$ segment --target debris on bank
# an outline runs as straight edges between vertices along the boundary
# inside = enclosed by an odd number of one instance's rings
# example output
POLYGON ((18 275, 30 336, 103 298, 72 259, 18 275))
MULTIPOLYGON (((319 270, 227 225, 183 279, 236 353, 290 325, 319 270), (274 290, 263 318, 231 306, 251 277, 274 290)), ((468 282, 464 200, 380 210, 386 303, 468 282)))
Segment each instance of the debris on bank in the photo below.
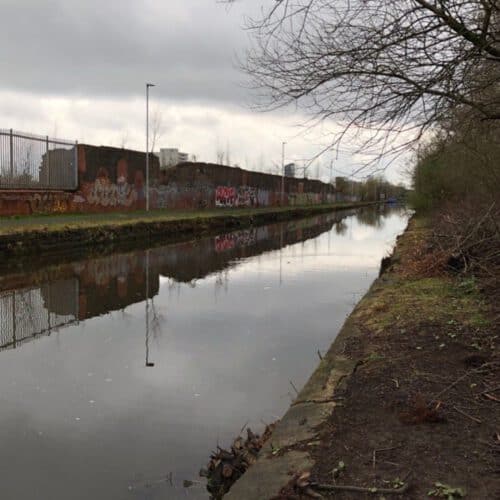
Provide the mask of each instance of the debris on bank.
POLYGON ((229 450, 224 449, 218 446, 216 451, 212 453, 207 468, 200 471, 200 476, 207 478, 207 489, 212 500, 220 500, 229 491, 231 487, 247 470, 252 465, 256 462, 259 452, 265 443, 270 437, 277 422, 267 425, 262 435, 253 433, 250 428, 247 428, 247 436, 245 440, 240 434, 233 442, 229 450))

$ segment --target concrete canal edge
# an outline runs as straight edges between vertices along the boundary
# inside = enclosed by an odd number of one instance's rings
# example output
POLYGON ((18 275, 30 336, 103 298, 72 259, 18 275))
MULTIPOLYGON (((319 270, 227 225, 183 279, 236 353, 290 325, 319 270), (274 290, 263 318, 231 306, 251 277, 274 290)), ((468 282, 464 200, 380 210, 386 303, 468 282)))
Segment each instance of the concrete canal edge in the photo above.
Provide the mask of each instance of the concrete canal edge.
POLYGON ((365 335, 355 323, 354 318, 369 302, 373 294, 382 286, 392 286, 383 276, 376 279, 346 320, 327 353, 322 359, 316 369, 282 418, 277 424, 270 439, 264 445, 255 464, 235 483, 224 499, 231 500, 267 500, 277 495, 281 489, 290 481, 292 472, 311 470, 315 464, 307 448, 318 445, 319 434, 317 429, 329 419, 337 405, 342 405, 342 395, 349 379, 363 360, 351 359, 344 355, 345 346, 347 342, 365 335))
POLYGON ((29 256, 47 252, 60 253, 80 248, 113 245, 126 242, 136 241, 143 245, 151 242, 189 236, 200 236, 218 232, 227 232, 259 225, 278 222, 371 205, 373 202, 295 207, 276 209, 267 209, 243 210, 240 214, 236 209, 228 213, 223 209, 217 214, 204 215, 201 211, 194 215, 188 216, 184 215, 176 217, 174 213, 166 213, 165 220, 160 217, 150 220, 111 221, 100 224, 78 225, 74 227, 70 225, 52 228, 44 223, 44 218, 40 219, 39 227, 29 227, 25 230, 7 231, 0 233, 0 256, 7 257, 29 256))

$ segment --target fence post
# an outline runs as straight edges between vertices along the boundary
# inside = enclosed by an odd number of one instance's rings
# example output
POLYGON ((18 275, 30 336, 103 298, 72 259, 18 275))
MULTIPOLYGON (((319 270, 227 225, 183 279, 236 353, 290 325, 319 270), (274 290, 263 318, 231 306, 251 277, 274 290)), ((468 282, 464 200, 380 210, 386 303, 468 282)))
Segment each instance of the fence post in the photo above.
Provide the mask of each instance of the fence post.
POLYGON ((73 176, 74 174, 73 183, 73 187, 78 190, 78 163, 79 159, 78 152, 78 140, 76 140, 75 143, 75 156, 74 169, 73 176))
POLYGON ((13 129, 10 129, 10 171, 11 183, 13 182, 14 172, 14 162, 13 143, 13 129))
POLYGON ((49 136, 46 136, 46 152, 47 168, 48 186, 52 185, 51 184, 51 172, 50 165, 49 146, 49 136))

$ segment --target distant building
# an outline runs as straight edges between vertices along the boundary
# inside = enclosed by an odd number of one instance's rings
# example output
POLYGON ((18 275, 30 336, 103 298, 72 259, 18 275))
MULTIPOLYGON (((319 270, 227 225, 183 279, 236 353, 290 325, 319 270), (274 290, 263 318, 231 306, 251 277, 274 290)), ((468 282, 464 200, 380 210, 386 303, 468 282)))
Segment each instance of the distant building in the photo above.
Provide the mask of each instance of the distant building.
POLYGON ((287 177, 295 177, 295 165, 294 163, 290 163, 284 166, 284 175, 287 177))
POLYGON ((189 157, 188 153, 181 152, 176 148, 161 148, 159 153, 155 153, 159 157, 160 163, 160 169, 167 169, 177 165, 177 164, 188 161, 189 157))

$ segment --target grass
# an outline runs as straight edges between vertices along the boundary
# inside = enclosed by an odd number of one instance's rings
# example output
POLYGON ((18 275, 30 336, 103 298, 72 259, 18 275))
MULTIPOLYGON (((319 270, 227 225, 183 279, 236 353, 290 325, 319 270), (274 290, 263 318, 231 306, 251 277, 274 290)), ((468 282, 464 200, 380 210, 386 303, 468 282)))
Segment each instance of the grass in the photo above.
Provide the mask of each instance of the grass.
POLYGON ((426 241, 429 235, 426 220, 413 218, 412 227, 398 244, 396 253, 393 257, 395 271, 389 274, 388 281, 376 284, 360 308, 354 312, 355 316, 373 335, 383 337, 397 330, 402 334, 412 331, 425 331, 429 329, 439 331, 440 342, 465 340, 470 345, 476 345, 479 350, 487 344, 487 339, 475 332, 483 331, 491 326, 490 311, 473 278, 454 275, 438 271, 432 276, 422 275, 409 269, 413 265, 415 256, 424 254, 418 248, 426 248, 426 241))
POLYGON ((144 210, 125 213, 119 212, 87 214, 56 214, 4 217, 0 217, 0 234, 7 234, 37 230, 57 231, 63 229, 85 228, 107 226, 115 226, 146 222, 155 222, 175 220, 185 220, 201 218, 236 216, 244 216, 267 213, 285 212, 298 209, 313 209, 318 207, 329 208, 349 208, 350 204, 334 204, 330 205, 318 205, 282 207, 250 208, 211 209, 199 210, 153 210, 148 212, 144 210))

